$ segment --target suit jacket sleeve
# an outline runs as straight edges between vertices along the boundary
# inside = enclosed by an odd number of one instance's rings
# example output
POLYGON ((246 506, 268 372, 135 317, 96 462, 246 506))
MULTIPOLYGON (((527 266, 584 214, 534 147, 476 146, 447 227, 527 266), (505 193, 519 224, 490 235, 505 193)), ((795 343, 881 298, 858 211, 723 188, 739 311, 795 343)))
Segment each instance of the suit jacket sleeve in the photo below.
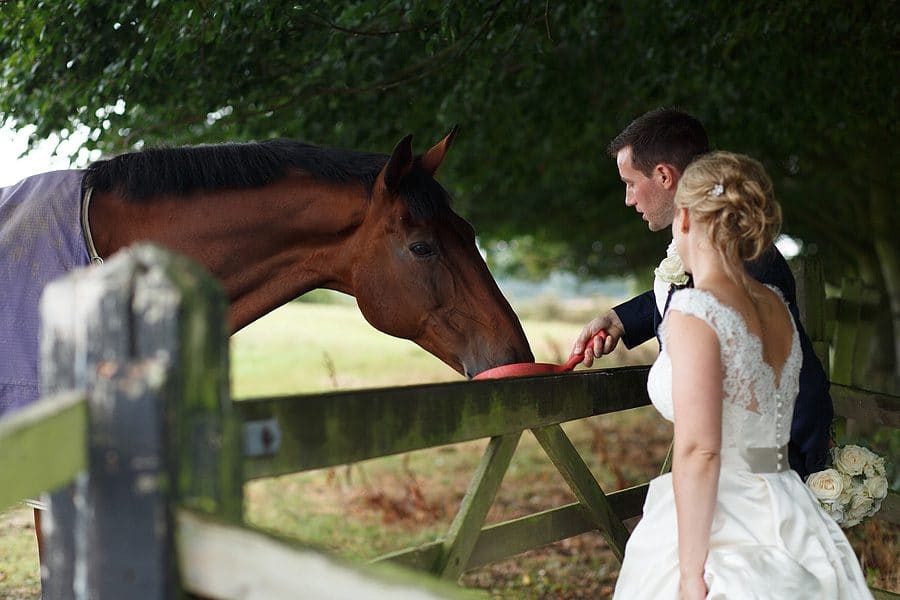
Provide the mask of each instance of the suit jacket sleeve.
POLYGON ((653 290, 650 290, 613 308, 624 326, 625 332, 621 339, 629 350, 655 336, 657 323, 660 319, 653 290))
POLYGON ((830 386, 825 370, 815 354, 810 341, 800 321, 796 300, 796 285, 792 274, 784 258, 773 245, 760 259, 746 265, 749 273, 758 281, 778 287, 784 296, 798 331, 803 355, 798 395, 795 405, 789 448, 790 465, 804 478, 809 474, 825 468, 833 413, 833 406, 829 391, 830 386))

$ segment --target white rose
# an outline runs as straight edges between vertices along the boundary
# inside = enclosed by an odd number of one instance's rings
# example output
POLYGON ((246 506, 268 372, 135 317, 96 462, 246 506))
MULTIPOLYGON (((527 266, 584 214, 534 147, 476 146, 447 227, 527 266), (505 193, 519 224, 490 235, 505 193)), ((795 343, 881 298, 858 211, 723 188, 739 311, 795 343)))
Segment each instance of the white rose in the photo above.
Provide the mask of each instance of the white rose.
POLYGON ((872 507, 869 511, 865 516, 870 517, 872 516, 880 510, 882 503, 882 499, 873 499, 872 507))
POLYGON ((863 469, 863 473, 868 468, 874 465, 878 459, 879 456, 866 447, 858 447, 865 461, 863 469))
POLYGON ((882 476, 868 477, 863 484, 863 492, 868 498, 880 500, 886 497, 888 489, 888 485, 886 477, 882 476))
POLYGON ((827 469, 822 471, 811 474, 807 479, 806 484, 816 497, 821 503, 837 501, 844 489, 844 482, 841 474, 834 469, 827 469))
POLYGON ((864 469, 864 473, 867 477, 882 476, 886 474, 885 465, 885 458, 876 455, 873 459, 868 462, 864 469))
POLYGON ((834 454, 834 467, 840 471, 849 475, 853 476, 862 474, 867 462, 867 450, 855 445, 848 445, 842 448, 836 448, 834 454))
POLYGON ((843 486, 843 490, 839 497, 840 503, 845 506, 849 505, 853 497, 860 492, 860 485, 853 482, 853 478, 846 474, 840 473, 843 486))
POLYGON ((677 285, 685 285, 688 281, 688 277, 684 270, 683 264, 678 254, 674 241, 672 241, 667 249, 667 254, 666 258, 662 260, 654 272, 655 276, 663 281, 677 285))
POLYGON ((854 497, 846 513, 848 525, 859 523, 869 512, 872 509, 873 505, 872 499, 861 494, 854 497))
POLYGON ((835 501, 836 502, 828 502, 820 503, 823 509, 837 524, 842 525, 845 518, 843 507, 840 503, 835 501))

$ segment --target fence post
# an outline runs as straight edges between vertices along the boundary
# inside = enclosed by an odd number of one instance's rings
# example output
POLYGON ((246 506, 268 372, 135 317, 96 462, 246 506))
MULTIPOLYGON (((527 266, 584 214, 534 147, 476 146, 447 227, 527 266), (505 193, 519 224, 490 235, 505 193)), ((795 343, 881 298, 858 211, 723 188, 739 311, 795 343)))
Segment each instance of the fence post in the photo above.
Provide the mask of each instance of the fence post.
POLYGON ((790 261, 790 267, 796 282, 796 300, 801 322, 826 373, 830 373, 829 362, 829 349, 828 336, 826 332, 826 309, 825 288, 823 266, 820 259, 812 257, 804 257, 790 261))
POLYGON ((70 387, 87 388, 89 400, 89 472, 80 476, 72 488, 52 495, 45 544, 47 557, 43 571, 44 599, 170 598, 183 596, 176 566, 173 510, 178 503, 231 520, 240 520, 242 505, 239 438, 228 395, 226 305, 218 286, 200 267, 183 258, 151 245, 138 245, 118 253, 102 267, 77 271, 48 286, 42 300, 42 378, 44 394, 70 387))

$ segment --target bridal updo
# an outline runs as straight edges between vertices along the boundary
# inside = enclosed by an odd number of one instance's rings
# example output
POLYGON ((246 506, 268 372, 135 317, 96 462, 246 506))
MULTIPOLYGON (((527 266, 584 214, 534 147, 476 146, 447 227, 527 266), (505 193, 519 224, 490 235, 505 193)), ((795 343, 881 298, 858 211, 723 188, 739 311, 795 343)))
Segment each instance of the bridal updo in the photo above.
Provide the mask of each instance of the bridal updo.
POLYGON ((679 182, 675 200, 676 207, 688 209, 692 219, 706 224, 711 242, 722 258, 730 276, 747 287, 746 277, 742 264, 759 258, 772 244, 781 227, 781 209, 774 197, 773 184, 761 164, 748 156, 722 151, 716 151, 697 158, 686 168, 679 182))

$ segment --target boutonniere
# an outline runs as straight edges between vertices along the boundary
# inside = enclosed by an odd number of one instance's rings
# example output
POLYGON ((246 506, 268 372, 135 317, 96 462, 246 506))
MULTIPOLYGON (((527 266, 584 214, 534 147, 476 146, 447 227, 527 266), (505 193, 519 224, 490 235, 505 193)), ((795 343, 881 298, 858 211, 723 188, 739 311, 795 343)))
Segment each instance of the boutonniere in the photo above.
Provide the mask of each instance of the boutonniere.
POLYGON ((689 279, 686 273, 682 262, 678 254, 673 240, 670 244, 667 250, 667 256, 660 263, 654 272, 655 276, 661 280, 668 283, 681 286, 687 284, 689 279))

